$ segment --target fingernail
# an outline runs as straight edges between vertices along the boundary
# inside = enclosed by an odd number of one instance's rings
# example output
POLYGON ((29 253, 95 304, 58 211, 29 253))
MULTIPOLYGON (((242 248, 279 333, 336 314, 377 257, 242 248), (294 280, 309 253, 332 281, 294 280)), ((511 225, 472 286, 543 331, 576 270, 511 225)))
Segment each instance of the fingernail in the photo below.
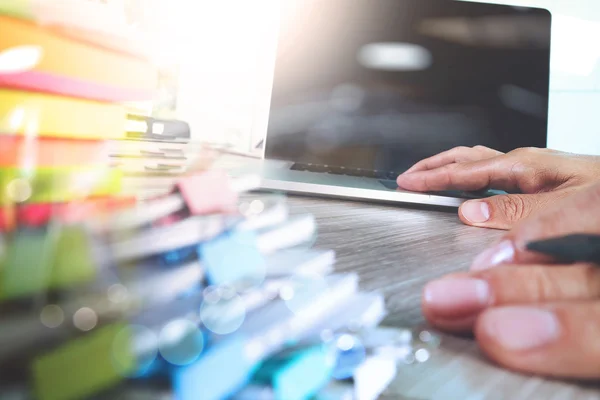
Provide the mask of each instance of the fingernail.
POLYGON ((476 279, 463 278, 459 279, 445 279, 434 281, 426 285, 424 292, 424 302, 434 314, 441 316, 461 317, 471 315, 477 313, 487 306, 490 302, 490 291, 487 282, 476 279))
POLYGON ((485 313, 481 321, 486 334, 496 341, 501 346, 509 350, 529 350, 545 346, 554 342, 560 337, 560 326, 558 320, 554 314, 548 311, 533 308, 521 307, 505 307, 507 308, 494 309, 485 313))
POLYGON ((460 212, 469 222, 477 224, 487 222, 490 218, 490 211, 489 206, 486 202, 482 201, 466 201, 460 208, 460 212))
POLYGON ((484 251, 475 258, 471 266, 471 271, 483 270, 491 268, 514 260, 515 250, 511 241, 506 240, 484 251))

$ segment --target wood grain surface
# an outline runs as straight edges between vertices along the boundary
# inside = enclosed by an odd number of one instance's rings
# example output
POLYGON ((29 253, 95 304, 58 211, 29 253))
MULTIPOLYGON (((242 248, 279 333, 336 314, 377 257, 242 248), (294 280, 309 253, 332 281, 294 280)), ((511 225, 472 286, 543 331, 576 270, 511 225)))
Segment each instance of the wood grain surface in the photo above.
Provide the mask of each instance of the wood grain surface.
MULTIPOLYGON (((504 232, 465 226, 459 221, 455 210, 416 209, 399 206, 288 195, 288 200, 293 214, 310 213, 316 217, 318 229, 314 247, 335 250, 337 255, 336 272, 355 272, 360 275, 362 290, 379 291, 385 295, 388 315, 383 325, 416 330, 428 329, 421 312, 421 292, 427 281, 452 272, 465 271, 477 254, 500 237, 504 232)), ((473 340, 441 334, 441 347, 425 362, 402 366, 396 379, 382 398, 384 400, 513 400, 537 399, 544 400, 600 400, 600 383, 582 383, 554 380, 517 374, 496 366, 483 356, 473 340)), ((258 162, 244 157, 227 156, 218 160, 213 167, 227 170, 258 162)))
MULTIPOLYGON (((474 256, 498 238, 503 232, 465 226, 458 219, 454 210, 445 211, 410 209, 394 206, 292 196, 288 196, 293 212, 314 214, 319 224, 315 247, 332 249, 337 252, 336 271, 341 272, 357 272, 360 276, 362 289, 376 290, 385 294, 389 315, 383 325, 420 329, 425 326, 420 306, 421 291, 426 281, 452 272, 466 270, 474 256)), ((433 399, 438 400, 515 399, 600 399, 600 386, 550 380, 513 373, 496 366, 482 356, 473 340, 443 335, 440 349, 425 363, 402 366, 397 378, 385 395, 385 399, 433 399)))

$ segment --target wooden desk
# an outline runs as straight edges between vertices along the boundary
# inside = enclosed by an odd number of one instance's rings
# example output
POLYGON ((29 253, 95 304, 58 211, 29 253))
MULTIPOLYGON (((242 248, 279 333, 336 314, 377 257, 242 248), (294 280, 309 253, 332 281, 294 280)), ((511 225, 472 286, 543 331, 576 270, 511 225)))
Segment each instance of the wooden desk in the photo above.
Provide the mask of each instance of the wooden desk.
MULTIPOLYGON (((289 200, 294 213, 308 212, 316 216, 318 224, 316 247, 334 249, 337 253, 337 272, 357 272, 361 278, 361 287, 367 290, 378 290, 385 294, 389 315, 383 325, 416 328, 424 323, 420 306, 421 291, 426 281, 448 273, 467 269, 474 256, 500 236, 503 232, 469 227, 461 224, 454 212, 406 209, 395 206, 377 205, 289 196, 289 200)), ((509 372, 493 365, 480 354, 474 341, 443 335, 441 349, 426 363, 403 366, 386 395, 387 399, 433 399, 437 400, 520 399, 564 400, 569 399, 600 399, 600 388, 529 377, 509 372)))
MULTIPOLYGON (((371 291, 379 291, 385 294, 389 314, 383 325, 414 329, 425 328, 420 304, 422 288, 427 281, 448 273, 466 270, 475 256, 502 235, 501 231, 474 228, 463 225, 458 219, 455 210, 441 211, 411 209, 398 206, 292 196, 287 197, 294 214, 309 213, 317 217, 318 231, 315 247, 336 250, 337 255, 336 272, 355 272, 360 275, 362 288, 371 291)), ((475 341, 442 334, 441 348, 426 363, 403 366, 385 396, 385 400, 405 399, 426 400, 510 400, 530 399, 555 400, 579 399, 584 400, 600 400, 600 385, 577 384, 520 375, 495 366, 480 353, 475 341)), ((223 157, 213 167, 225 170, 259 162, 245 157, 223 157)))

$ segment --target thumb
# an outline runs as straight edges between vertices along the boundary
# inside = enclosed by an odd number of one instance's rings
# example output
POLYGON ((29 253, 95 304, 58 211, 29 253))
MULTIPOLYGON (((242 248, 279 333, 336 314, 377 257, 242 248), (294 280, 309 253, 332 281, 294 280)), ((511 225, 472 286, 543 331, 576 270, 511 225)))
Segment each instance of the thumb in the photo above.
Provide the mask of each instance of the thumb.
MULTIPOLYGON (((577 233, 600 234, 600 183, 574 190, 569 190, 533 195, 538 196, 535 205, 528 208, 530 217, 515 226, 494 245, 481 253, 476 257, 471 266, 472 270, 488 269, 503 264, 520 264, 543 263, 549 264, 555 262, 551 257, 528 251, 527 244, 532 241, 545 239, 577 233)), ((525 198, 529 201, 530 196, 519 196, 525 198)))
POLYGON ((524 219, 536 211, 542 208, 549 200, 549 193, 541 193, 543 194, 507 195, 501 195, 479 200, 471 200, 463 203, 459 209, 459 217, 465 224, 480 227, 507 230, 512 228, 514 224, 524 219))

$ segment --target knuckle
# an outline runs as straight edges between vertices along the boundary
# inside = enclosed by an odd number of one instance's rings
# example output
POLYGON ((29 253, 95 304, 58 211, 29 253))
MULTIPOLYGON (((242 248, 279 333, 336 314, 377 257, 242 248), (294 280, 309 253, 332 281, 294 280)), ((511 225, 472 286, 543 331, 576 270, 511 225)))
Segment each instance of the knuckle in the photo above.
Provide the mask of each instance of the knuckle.
POLYGON ((526 148, 518 148, 509 152, 508 154, 512 155, 516 155, 516 156, 524 154, 527 151, 526 148))
POLYGON ((515 155, 520 157, 529 156, 540 153, 540 149, 532 147, 521 147, 523 148, 518 148, 510 152, 511 155, 515 155))
POLYGON ((504 217, 510 221, 517 221, 524 218, 528 215, 527 204, 523 197, 519 196, 502 196, 498 204, 500 210, 504 215, 504 217))
POLYGON ((473 147, 474 150, 481 151, 487 151, 491 149, 485 146, 479 145, 477 145, 473 147))
POLYGON ((541 302, 550 301, 563 298, 563 297, 568 289, 562 284, 560 280, 554 279, 551 269, 545 268, 536 272, 534 280, 532 278, 532 287, 530 289, 535 295, 534 301, 541 302))
POLYGON ((519 303, 523 301, 534 303, 544 302, 556 296, 557 290, 560 290, 557 284, 547 272, 548 268, 544 268, 546 271, 536 267, 524 268, 521 266, 509 266, 496 269, 492 269, 479 273, 478 277, 486 281, 490 287, 493 294, 492 301, 493 305, 501 305, 519 303))
POLYGON ((525 147, 524 150, 527 154, 539 154, 544 151, 543 150, 543 149, 538 148, 534 147, 525 147))
POLYGON ((451 186, 453 182, 453 174, 454 168, 452 163, 451 165, 447 165, 445 166, 441 169, 441 173, 443 177, 443 181, 445 186, 451 186))
POLYGON ((546 172, 538 169, 536 165, 530 160, 524 157, 517 157, 511 165, 508 175, 511 181, 524 193, 530 193, 538 191, 539 182, 543 180, 546 172))
POLYGON ((460 154, 470 151, 470 148, 465 146, 457 146, 459 147, 455 147, 452 151, 455 153, 460 154))

